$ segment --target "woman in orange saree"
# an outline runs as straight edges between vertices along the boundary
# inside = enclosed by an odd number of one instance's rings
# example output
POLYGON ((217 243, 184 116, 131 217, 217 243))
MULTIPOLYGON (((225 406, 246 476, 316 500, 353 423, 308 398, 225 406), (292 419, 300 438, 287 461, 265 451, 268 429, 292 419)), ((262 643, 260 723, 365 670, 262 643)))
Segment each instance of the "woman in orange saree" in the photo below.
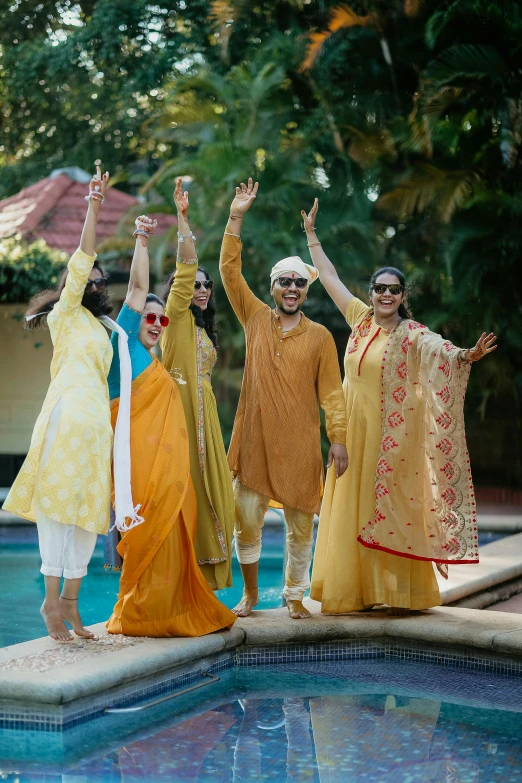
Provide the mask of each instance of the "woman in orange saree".
MULTIPOLYGON (((137 239, 128 293, 118 321, 128 334, 133 376, 131 403, 131 474, 133 495, 141 505, 140 512, 144 522, 123 534, 117 550, 124 557, 118 599, 107 625, 108 632, 137 636, 168 637, 195 637, 230 627, 236 619, 235 615, 216 599, 198 566, 194 549, 197 520, 196 497, 190 476, 188 435, 182 402, 176 383, 150 351, 159 340, 165 325, 164 305, 158 298, 148 293, 148 264, 147 239, 154 227, 153 222, 142 218, 137 221, 137 239)), ((116 372, 109 374, 112 422, 115 426, 119 404, 119 379, 116 372)))

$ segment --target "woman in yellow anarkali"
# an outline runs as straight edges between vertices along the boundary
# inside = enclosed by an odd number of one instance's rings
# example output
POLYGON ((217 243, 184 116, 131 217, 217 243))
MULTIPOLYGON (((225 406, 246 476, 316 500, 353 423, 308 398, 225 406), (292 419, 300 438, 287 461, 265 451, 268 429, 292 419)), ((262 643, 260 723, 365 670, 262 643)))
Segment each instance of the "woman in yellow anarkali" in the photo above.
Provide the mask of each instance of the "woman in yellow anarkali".
POLYGON ((388 604, 391 614, 402 614, 440 604, 440 595, 432 564, 446 577, 449 563, 478 563, 478 544, 475 501, 464 431, 463 405, 470 365, 495 349, 495 336, 483 334, 473 349, 461 350, 412 319, 406 308, 405 278, 398 269, 387 267, 373 274, 370 285, 370 306, 353 296, 341 281, 322 248, 314 229, 318 205, 317 198, 310 213, 302 213, 312 259, 319 272, 321 281, 352 329, 345 357, 344 389, 348 415, 347 446, 350 463, 347 471, 338 481, 330 468, 322 504, 312 579, 311 597, 321 602, 323 613, 334 614, 362 610, 377 604, 388 604))
POLYGON ((188 221, 188 194, 183 192, 181 177, 177 182, 174 198, 178 212, 178 228, 179 242, 177 267, 167 282, 163 298, 167 301, 166 314, 170 320, 161 340, 162 363, 178 382, 187 422, 190 453, 190 469, 198 504, 198 524, 195 545, 197 560, 204 575, 212 589, 221 589, 232 585, 231 549, 235 509, 231 478, 226 456, 211 379, 212 371, 217 358, 212 283, 207 272, 199 266, 192 233, 188 221))

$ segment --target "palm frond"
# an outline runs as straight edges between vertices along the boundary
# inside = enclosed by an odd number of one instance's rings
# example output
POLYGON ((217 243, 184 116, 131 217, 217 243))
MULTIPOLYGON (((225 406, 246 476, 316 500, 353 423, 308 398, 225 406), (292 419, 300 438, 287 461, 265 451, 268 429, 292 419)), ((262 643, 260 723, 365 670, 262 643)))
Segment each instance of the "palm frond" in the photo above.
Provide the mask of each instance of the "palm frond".
POLYGON ((510 69, 507 63, 500 55, 496 47, 483 45, 457 44, 447 49, 443 52, 428 65, 424 77, 426 81, 431 82, 438 87, 466 80, 488 79, 494 82, 499 83, 509 75, 510 69))
POLYGON ((393 159, 397 157, 397 153, 393 139, 389 131, 385 129, 369 133, 365 133, 351 126, 347 126, 352 135, 352 138, 348 150, 349 156, 364 169, 373 168, 379 159, 384 157, 393 159))
POLYGON ((404 5, 404 12, 407 17, 412 18, 419 16, 423 8, 424 0, 405 0, 404 5))
POLYGON ((309 36, 310 42, 308 46, 305 59, 302 64, 300 70, 303 71, 309 70, 313 65, 318 57, 325 42, 341 29, 347 29, 355 27, 361 27, 376 26, 377 22, 377 18, 375 14, 361 15, 357 14, 350 6, 343 4, 334 9, 329 23, 327 29, 321 32, 313 33, 309 36))
POLYGON ((431 164, 424 163, 418 165, 414 172, 404 179, 398 187, 381 196, 377 203, 380 208, 402 220, 407 220, 417 213, 423 213, 431 207, 443 223, 449 223, 457 210, 462 208, 470 199, 476 186, 480 180, 479 176, 476 172, 468 170, 447 170, 439 168, 431 164))

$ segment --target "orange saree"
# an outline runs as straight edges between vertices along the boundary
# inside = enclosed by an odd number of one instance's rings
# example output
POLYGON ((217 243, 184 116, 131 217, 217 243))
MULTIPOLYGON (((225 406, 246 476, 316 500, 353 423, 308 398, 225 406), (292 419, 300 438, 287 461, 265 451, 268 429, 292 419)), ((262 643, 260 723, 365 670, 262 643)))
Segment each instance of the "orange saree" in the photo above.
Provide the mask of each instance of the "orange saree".
MULTIPOLYGON (((190 476, 188 439, 183 407, 177 386, 162 365, 155 358, 150 366, 132 382, 131 405, 131 477, 134 496, 141 505, 140 513, 144 518, 144 523, 123 534, 117 550, 124 557, 118 599, 107 625, 109 633, 155 637, 197 637, 231 626, 237 617, 218 601, 201 573, 195 556, 194 545, 197 523, 196 497, 190 476)), ((119 402, 118 398, 111 403, 112 422, 115 427, 119 402)))

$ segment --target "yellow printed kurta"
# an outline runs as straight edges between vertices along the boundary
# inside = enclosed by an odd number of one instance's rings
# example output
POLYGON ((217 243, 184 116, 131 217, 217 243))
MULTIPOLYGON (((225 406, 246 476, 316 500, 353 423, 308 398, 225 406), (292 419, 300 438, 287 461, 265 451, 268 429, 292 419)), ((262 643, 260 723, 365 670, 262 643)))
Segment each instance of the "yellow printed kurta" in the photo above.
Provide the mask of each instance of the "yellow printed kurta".
POLYGON ((228 465, 212 386, 206 375, 210 376, 217 357, 215 349, 204 329, 196 326, 194 317, 189 308, 194 291, 197 264, 177 263, 175 277, 165 309, 170 321, 162 336, 162 363, 172 376, 186 382, 178 385, 184 408, 189 436, 190 468, 198 505, 198 523, 195 544, 196 557, 206 579, 214 589, 221 589, 232 585, 231 547, 234 522, 234 502, 231 477, 228 465))
POLYGON ((95 259, 78 249, 70 259, 65 287, 58 302, 47 318, 54 349, 51 365, 51 383, 34 429, 28 454, 4 504, 5 509, 35 522, 35 506, 48 517, 64 524, 75 525, 92 532, 106 534, 109 522, 111 482, 112 435, 107 378, 112 356, 112 347, 104 325, 81 304, 88 278, 95 259), (43 443, 51 413, 61 400, 60 418, 56 435, 40 479, 36 482, 43 443))
MULTIPOLYGON (((377 603, 413 609, 421 609, 440 604, 440 596, 432 563, 401 557, 363 546, 357 542, 360 531, 373 516, 375 508, 375 478, 382 436, 381 397, 381 373, 383 352, 390 336, 373 321, 366 343, 366 352, 346 352, 344 388, 348 420, 347 445, 350 463, 347 472, 337 481, 333 469, 328 471, 320 518, 312 575, 311 598, 322 602, 322 612, 332 614, 356 611, 377 603)), ((369 308, 355 297, 348 306, 347 319, 352 327, 369 308)))
POLYGON ((244 376, 228 457, 230 467, 241 483, 281 504, 310 513, 319 511, 323 471, 320 443, 320 427, 319 404, 325 412, 327 433, 331 443, 346 443, 346 415, 336 348, 333 338, 325 327, 310 320, 302 314, 300 324, 284 334, 277 315, 251 292, 241 272, 241 240, 225 234, 220 259, 220 270, 228 298, 246 333, 246 354, 244 376))

